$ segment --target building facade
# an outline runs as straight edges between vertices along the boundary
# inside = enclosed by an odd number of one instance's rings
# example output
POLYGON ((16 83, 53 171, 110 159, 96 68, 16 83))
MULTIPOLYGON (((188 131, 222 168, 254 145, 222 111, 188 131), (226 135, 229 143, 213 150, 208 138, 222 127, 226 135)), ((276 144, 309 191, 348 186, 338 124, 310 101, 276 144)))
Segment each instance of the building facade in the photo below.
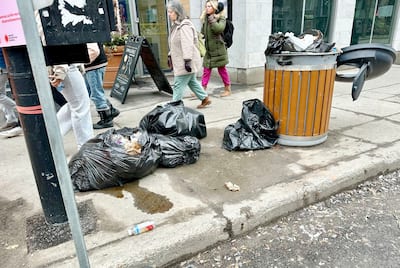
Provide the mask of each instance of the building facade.
MULTIPOLYGON (((293 32, 296 36, 309 29, 318 29, 323 33, 325 42, 335 42, 338 47, 344 47, 355 44, 366 43, 380 43, 392 46, 396 51, 400 52, 400 7, 399 0, 223 0, 219 0, 225 3, 227 14, 234 24, 235 28, 232 47, 228 50, 230 62, 228 66, 232 81, 247 84, 259 83, 263 81, 265 58, 264 52, 268 44, 269 34, 277 32, 293 32)), ((129 33, 146 37, 152 45, 153 51, 162 69, 168 71, 167 63, 169 23, 166 11, 167 0, 118 0, 119 17, 122 30, 129 33)), ((188 14, 196 26, 200 30, 200 22, 199 17, 205 6, 205 0, 181 0, 188 14)), ((139 66, 138 70, 139 74, 145 74, 146 70, 139 66)))

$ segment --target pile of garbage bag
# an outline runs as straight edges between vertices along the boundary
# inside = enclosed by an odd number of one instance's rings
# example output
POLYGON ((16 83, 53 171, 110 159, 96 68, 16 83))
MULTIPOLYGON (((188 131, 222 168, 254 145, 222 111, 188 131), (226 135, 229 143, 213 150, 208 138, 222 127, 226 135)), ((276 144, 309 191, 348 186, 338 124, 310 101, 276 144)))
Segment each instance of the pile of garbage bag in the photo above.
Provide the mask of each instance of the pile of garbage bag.
POLYGON ((243 106, 240 119, 236 123, 227 125, 224 131, 223 144, 223 148, 229 151, 250 150, 266 149, 270 148, 277 143, 279 137, 277 132, 278 126, 272 114, 260 99, 251 99, 243 102, 243 106))
POLYGON ((69 163, 69 167, 72 183, 75 191, 86 191, 122 185, 150 174, 159 166, 171 168, 181 165, 194 163, 199 159, 201 147, 198 139, 206 136, 206 128, 203 114, 193 109, 184 107, 183 102, 179 101, 157 107, 143 117, 140 123, 140 127, 134 128, 111 129, 98 135, 84 144, 79 151, 72 158, 69 163), (177 120, 175 125, 173 120, 177 120))
POLYGON ((265 51, 265 55, 275 54, 279 54, 285 52, 311 52, 318 53, 329 52, 335 47, 335 43, 328 43, 324 42, 323 37, 323 33, 319 30, 314 29, 307 31, 296 37, 292 32, 287 32, 284 34, 281 32, 275 33, 269 36, 269 40, 267 48, 265 51))

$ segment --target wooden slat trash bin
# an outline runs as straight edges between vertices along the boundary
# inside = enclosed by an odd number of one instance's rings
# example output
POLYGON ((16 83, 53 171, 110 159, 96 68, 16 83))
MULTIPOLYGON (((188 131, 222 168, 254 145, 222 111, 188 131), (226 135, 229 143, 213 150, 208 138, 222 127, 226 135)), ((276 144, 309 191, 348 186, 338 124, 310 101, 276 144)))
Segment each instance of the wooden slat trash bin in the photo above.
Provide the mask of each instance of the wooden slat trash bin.
POLYGON ((336 64, 337 52, 320 53, 304 52, 289 52, 285 53, 266 55, 263 102, 271 111, 275 119, 279 124, 278 132, 279 136, 278 143, 282 145, 293 146, 313 146, 324 142, 327 138, 328 129, 336 70, 336 64))

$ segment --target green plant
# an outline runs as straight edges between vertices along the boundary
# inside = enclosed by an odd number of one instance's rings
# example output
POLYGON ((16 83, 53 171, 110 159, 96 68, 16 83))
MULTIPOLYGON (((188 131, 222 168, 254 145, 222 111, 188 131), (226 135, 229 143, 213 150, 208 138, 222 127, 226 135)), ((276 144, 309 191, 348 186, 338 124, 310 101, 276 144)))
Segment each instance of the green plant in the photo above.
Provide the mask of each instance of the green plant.
POLYGON ((104 45, 106 47, 113 51, 117 50, 117 46, 124 46, 126 42, 128 39, 128 34, 124 34, 122 35, 118 32, 112 32, 111 34, 111 38, 110 42, 105 42, 104 45))

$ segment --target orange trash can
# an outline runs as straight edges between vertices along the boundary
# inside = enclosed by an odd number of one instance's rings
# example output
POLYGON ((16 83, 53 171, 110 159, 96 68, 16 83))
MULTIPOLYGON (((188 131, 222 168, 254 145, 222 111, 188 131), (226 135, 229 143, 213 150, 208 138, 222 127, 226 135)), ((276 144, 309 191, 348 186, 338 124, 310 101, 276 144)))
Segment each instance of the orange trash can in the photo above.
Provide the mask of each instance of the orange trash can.
POLYGON ((337 52, 316 53, 308 52, 288 52, 279 54, 271 54, 266 56, 264 83, 264 91, 263 102, 269 108, 275 119, 279 124, 278 132, 279 136, 278 143, 282 145, 293 146, 312 146, 325 142, 327 137, 336 70, 336 66, 337 52))

